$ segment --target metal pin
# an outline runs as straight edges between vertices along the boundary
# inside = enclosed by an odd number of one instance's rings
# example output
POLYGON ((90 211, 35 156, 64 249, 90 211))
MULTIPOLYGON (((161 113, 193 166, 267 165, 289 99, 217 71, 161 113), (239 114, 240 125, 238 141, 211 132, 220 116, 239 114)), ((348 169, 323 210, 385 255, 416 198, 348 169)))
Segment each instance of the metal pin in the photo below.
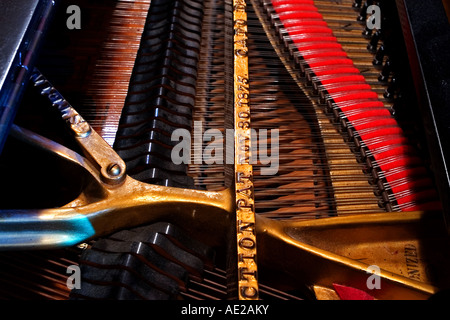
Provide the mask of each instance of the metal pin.
POLYGON ((108 174, 112 176, 117 176, 121 173, 121 169, 119 165, 115 163, 109 166, 107 170, 108 174))

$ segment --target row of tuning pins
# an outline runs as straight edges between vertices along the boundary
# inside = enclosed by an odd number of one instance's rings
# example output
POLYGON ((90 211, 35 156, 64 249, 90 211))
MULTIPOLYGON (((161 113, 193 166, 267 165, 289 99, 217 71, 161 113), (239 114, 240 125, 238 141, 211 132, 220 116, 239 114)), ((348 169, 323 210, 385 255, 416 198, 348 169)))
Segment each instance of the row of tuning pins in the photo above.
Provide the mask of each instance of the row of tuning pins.
POLYGON ((395 113, 398 108, 402 103, 401 96, 400 83, 401 73, 398 69, 396 63, 396 57, 394 53, 396 49, 395 34, 399 30, 395 24, 396 21, 392 15, 396 12, 392 7, 392 1, 354 0, 353 7, 359 13, 356 20, 365 26, 362 32, 362 36, 368 40, 367 49, 374 57, 372 63, 377 69, 381 69, 378 77, 378 81, 384 84, 386 88, 383 95, 388 101, 393 102, 392 112, 395 113))

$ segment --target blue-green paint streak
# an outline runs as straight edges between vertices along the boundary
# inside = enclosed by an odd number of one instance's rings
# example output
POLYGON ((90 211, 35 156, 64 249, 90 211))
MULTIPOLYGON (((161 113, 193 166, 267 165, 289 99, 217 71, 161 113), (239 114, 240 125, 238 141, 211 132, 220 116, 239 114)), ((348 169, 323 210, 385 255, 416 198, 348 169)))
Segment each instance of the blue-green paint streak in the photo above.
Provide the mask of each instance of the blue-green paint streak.
POLYGON ((95 230, 87 217, 80 214, 71 214, 67 216, 54 218, 53 217, 45 218, 41 216, 37 215, 19 214, 17 215, 12 214, 8 217, 0 217, 0 250, 35 249, 41 249, 65 247, 72 246, 88 239, 95 235, 95 230))

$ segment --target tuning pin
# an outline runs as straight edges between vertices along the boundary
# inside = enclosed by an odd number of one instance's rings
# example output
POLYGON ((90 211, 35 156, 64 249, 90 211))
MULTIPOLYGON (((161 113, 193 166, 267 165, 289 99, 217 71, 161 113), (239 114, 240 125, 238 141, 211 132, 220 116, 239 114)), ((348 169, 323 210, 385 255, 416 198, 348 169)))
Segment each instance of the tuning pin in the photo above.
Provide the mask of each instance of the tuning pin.
POLYGON ((412 115, 411 110, 408 106, 408 105, 402 94, 401 90, 398 90, 391 109, 392 109, 392 115, 397 118, 401 119, 405 119, 411 116, 412 115))
POLYGON ((392 63, 390 59, 388 58, 387 58, 384 65, 382 70, 379 75, 378 80, 378 81, 383 82, 387 82, 392 69, 392 63))
POLYGON ((361 8, 362 2, 362 0, 355 0, 353 4, 352 5, 353 8, 357 9, 361 8))
POLYGON ((372 63, 373 63, 374 66, 381 66, 383 62, 384 57, 386 53, 386 49, 384 44, 381 44, 377 51, 377 52, 372 63))
POLYGON ((365 23, 367 19, 367 10, 369 6, 373 4, 373 0, 368 0, 363 3, 365 4, 361 6, 361 8, 358 18, 357 16, 357 21, 363 23, 365 23))
POLYGON ((360 12, 356 20, 361 23, 366 22, 367 16, 368 1, 365 1, 361 8, 360 12))
MULTIPOLYGON (((381 30, 375 30, 377 31, 373 33, 370 41, 367 46, 368 51, 372 53, 375 53, 377 49, 379 40, 381 39, 381 30)), ((367 30, 367 27, 366 28, 367 30)))
POLYGON ((372 34, 372 29, 371 29, 366 26, 362 32, 362 36, 366 39, 367 39, 371 38, 372 34))
POLYGON ((383 95, 386 99, 392 100, 395 98, 395 94, 397 90, 398 86, 398 77, 397 75, 393 75, 390 81, 388 86, 385 91, 383 95))

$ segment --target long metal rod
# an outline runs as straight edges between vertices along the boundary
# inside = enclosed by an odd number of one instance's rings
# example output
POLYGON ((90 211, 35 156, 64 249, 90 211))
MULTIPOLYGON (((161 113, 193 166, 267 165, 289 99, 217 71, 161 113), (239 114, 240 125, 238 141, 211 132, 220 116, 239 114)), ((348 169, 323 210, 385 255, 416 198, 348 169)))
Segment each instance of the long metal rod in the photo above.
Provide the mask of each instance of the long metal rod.
POLYGON ((248 62, 248 38, 246 4, 245 0, 233 0, 234 48, 234 104, 235 162, 235 187, 237 239, 238 271, 238 289, 239 299, 246 300, 258 300, 258 285, 257 272, 255 215, 253 180, 253 169, 250 163, 251 151, 250 109, 249 100, 250 96, 248 62))

